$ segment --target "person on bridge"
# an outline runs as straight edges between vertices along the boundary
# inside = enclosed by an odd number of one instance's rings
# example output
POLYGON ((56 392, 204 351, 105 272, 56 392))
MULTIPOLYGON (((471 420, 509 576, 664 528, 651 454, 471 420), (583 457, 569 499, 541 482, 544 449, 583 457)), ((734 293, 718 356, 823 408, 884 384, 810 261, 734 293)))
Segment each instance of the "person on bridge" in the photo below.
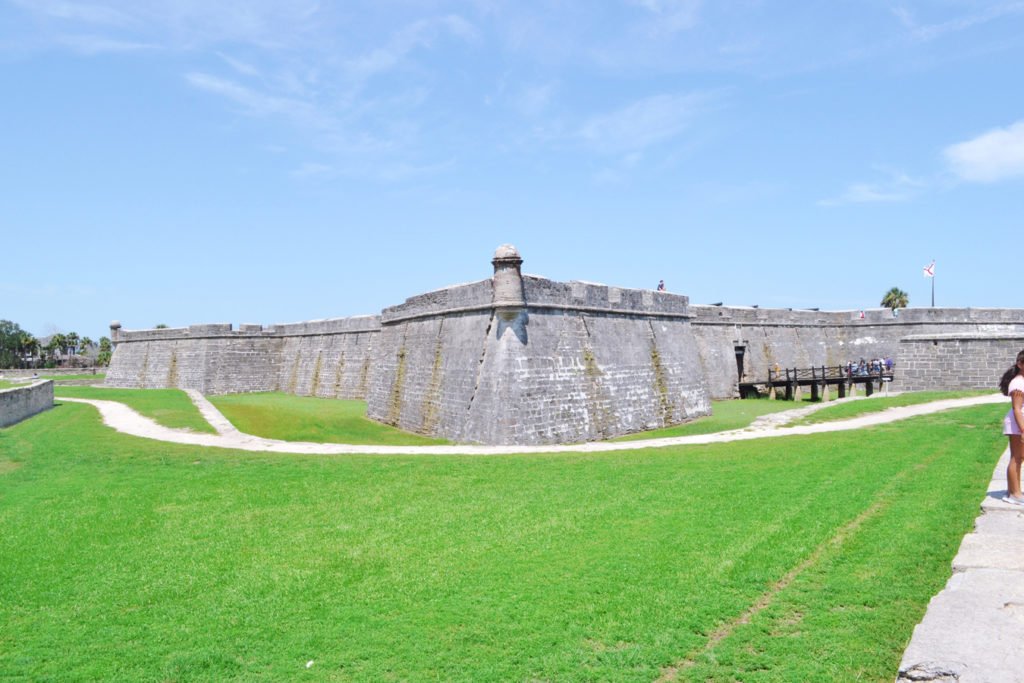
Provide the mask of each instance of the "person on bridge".
POLYGON ((1007 469, 1007 494, 1002 500, 1010 504, 1024 506, 1024 494, 1021 489, 1021 470, 1024 457, 1024 412, 1024 349, 1017 354, 1015 365, 1006 371, 999 382, 1000 391, 1011 398, 1011 408, 1004 418, 1003 433, 1009 438, 1010 460, 1007 469))

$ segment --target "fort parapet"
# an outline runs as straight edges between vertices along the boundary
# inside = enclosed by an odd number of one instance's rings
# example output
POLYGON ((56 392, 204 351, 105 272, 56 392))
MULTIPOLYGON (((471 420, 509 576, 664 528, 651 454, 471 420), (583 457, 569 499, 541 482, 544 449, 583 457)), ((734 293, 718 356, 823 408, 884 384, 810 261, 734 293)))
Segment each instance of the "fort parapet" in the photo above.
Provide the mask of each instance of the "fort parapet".
POLYGON ((274 325, 194 325, 186 328, 127 331, 111 325, 115 351, 105 382, 110 386, 192 388, 208 394, 273 391, 330 398, 366 399, 369 417, 411 431, 461 442, 503 444, 551 444, 599 439, 678 423, 709 413, 709 399, 736 397, 738 383, 766 379, 769 367, 839 366, 863 358, 894 358, 896 365, 895 390, 991 388, 1024 344, 1024 310, 979 308, 874 309, 863 311, 820 311, 690 304, 687 296, 582 282, 557 282, 520 273, 522 259, 514 247, 503 245, 493 256, 494 277, 416 295, 378 315, 274 325))
POLYGON ((144 330, 126 330, 111 326, 115 352, 104 383, 109 386, 140 388, 172 387, 194 389, 206 394, 276 391, 330 398, 364 398, 366 390, 374 341, 381 330, 378 315, 267 326, 243 324, 236 331, 231 324, 192 325, 188 327, 144 330))

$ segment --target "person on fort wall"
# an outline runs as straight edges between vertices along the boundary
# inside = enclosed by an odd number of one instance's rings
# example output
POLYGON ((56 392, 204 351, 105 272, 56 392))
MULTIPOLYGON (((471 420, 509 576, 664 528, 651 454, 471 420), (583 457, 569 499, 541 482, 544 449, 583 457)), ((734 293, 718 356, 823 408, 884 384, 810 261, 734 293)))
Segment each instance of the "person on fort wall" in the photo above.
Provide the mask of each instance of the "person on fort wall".
POLYGON ((657 291, 661 292, 666 291, 664 280, 662 279, 663 280, 659 280, 659 282, 657 286, 657 291))
POLYGON ((1011 408, 1004 418, 1003 433, 1009 438, 1010 460, 1007 469, 1007 495, 1003 497, 1002 501, 1015 505, 1024 506, 1024 494, 1021 489, 1021 468, 1024 461, 1024 405, 1024 349, 1017 354, 1014 366, 1006 371, 999 382, 1000 391, 1011 398, 1011 408))

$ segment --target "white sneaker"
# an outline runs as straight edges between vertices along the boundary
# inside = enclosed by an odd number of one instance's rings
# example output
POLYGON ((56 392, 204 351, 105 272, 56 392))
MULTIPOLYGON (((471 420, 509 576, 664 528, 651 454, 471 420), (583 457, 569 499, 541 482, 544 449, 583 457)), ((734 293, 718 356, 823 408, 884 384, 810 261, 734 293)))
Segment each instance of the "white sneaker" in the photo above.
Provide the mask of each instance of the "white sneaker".
POLYGON ((1010 495, 1006 495, 1001 499, 1002 501, 1013 505, 1024 506, 1024 498, 1016 498, 1010 495))

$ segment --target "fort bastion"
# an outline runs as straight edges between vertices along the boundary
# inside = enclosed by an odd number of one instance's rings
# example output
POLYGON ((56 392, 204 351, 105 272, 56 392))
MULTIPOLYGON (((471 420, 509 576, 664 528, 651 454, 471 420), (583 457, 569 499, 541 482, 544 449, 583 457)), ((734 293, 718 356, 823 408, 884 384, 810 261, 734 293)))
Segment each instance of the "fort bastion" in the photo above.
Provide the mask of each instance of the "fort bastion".
POLYGON ((736 397, 739 382, 766 378, 769 367, 837 366, 861 358, 894 358, 896 366, 895 390, 990 388, 1024 343, 1024 309, 903 308, 896 317, 889 310, 823 311, 690 304, 687 296, 574 281, 560 282, 521 273, 522 258, 515 248, 505 244, 494 254, 492 278, 414 296, 375 315, 266 326, 213 324, 166 329, 125 330, 116 322, 110 326, 115 349, 105 383, 115 387, 188 388, 207 394, 274 391, 310 396, 366 400, 370 418, 411 431, 468 443, 533 445, 593 440, 680 423, 710 413, 710 399, 736 397))

